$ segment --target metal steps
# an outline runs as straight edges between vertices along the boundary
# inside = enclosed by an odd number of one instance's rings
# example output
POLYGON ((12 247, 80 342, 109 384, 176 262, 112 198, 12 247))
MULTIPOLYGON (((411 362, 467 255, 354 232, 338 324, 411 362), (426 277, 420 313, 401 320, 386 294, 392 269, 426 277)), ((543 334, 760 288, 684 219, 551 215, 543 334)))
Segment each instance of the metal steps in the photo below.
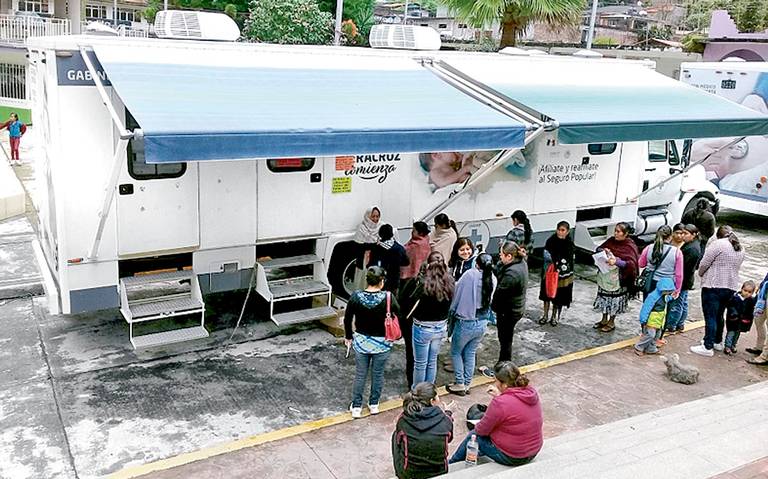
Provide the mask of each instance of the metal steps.
POLYGON ((129 336, 134 348, 152 347, 206 337, 208 333, 204 326, 205 307, 197 278, 193 271, 183 270, 120 278, 121 313, 129 325, 129 336), (149 334, 134 336, 134 324, 158 320, 166 320, 170 318, 191 315, 200 315, 200 325, 191 328, 175 329, 149 334))
POLYGON ((135 349, 154 347, 192 340, 205 338, 209 336, 208 330, 201 326, 193 327, 166 331, 138 336, 132 337, 132 343, 135 349))
POLYGON ((327 306, 320 307, 300 310, 277 314, 273 314, 272 319, 278 326, 283 326, 321 320, 336 317, 338 312, 333 307, 327 306))
POLYGON ((336 316, 336 310, 330 306, 331 294, 331 287, 326 281, 325 269, 322 259, 316 254, 304 254, 296 256, 276 257, 257 261, 257 274, 256 291, 270 303, 270 317, 275 324, 282 326, 298 324, 325 319, 336 316), (280 304, 279 312, 275 312, 275 304, 280 304), (307 299, 311 299, 312 307, 308 307, 307 299))

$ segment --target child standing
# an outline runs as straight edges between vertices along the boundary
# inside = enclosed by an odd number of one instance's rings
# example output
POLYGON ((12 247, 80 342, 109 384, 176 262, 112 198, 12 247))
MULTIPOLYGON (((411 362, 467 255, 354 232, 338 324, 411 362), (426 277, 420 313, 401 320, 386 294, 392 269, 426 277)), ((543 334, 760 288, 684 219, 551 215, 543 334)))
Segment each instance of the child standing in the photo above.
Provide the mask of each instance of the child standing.
POLYGON ((637 355, 641 356, 645 354, 656 354, 659 352, 656 344, 657 334, 664 326, 667 307, 667 303, 672 300, 672 296, 676 290, 674 281, 670 278, 661 278, 656 285, 656 287, 646 298, 640 312, 640 323, 642 327, 642 335, 634 347, 637 355))
POLYGON ((736 346, 741 333, 745 333, 749 331, 752 325, 754 312, 757 299, 754 295, 756 288, 756 284, 751 280, 743 283, 740 291, 734 294, 727 306, 726 323, 726 328, 727 332, 725 342, 724 353, 728 355, 736 353, 736 346))
POLYGON ((11 164, 21 164, 19 157, 19 148, 21 136, 26 132, 26 125, 19 121, 17 113, 11 113, 8 121, 0 125, 0 130, 8 127, 11 152, 11 164))

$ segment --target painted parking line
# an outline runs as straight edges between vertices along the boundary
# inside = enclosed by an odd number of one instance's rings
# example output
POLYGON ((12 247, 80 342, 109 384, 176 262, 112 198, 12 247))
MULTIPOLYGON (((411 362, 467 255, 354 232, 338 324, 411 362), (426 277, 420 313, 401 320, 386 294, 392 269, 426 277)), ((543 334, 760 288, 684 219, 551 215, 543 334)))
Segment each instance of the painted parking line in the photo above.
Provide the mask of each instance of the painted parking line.
MULTIPOLYGON (((215 456, 292 437, 324 428, 348 422, 353 420, 348 412, 328 417, 277 430, 264 433, 182 454, 146 464, 125 468, 109 476, 112 479, 126 479, 139 477, 150 473, 169 469, 209 458, 215 456)), ((528 373, 632 346, 638 338, 631 338, 619 342, 571 353, 555 358, 520 367, 522 372, 528 373)), ((380 411, 385 411, 402 408, 402 399, 393 399, 380 404, 380 411)), ((472 387, 482 386, 491 383, 492 379, 481 376, 473 378, 472 387)), ((698 321, 686 325, 686 331, 703 327, 705 321, 698 321)), ((438 388, 438 394, 443 395, 447 394, 445 387, 438 388)))

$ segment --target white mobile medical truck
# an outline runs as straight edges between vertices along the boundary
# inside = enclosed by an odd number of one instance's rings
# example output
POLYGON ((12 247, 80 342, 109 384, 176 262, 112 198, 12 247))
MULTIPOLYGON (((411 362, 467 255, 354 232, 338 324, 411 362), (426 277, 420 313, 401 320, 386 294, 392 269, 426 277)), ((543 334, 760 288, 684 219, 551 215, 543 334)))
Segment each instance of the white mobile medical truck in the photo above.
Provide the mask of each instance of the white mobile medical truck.
MULTIPOLYGON (((728 208, 763 216, 768 216, 768 137, 763 134, 740 139, 732 137, 698 140, 693 143, 691 158, 692 162, 696 162, 711 154, 711 156, 702 163, 708 179, 720 189, 722 206, 728 208), (716 150, 735 140, 739 141, 717 153, 712 154, 716 150)), ((682 63, 681 68, 681 81, 764 114, 768 112, 768 62, 726 61, 722 62, 702 63, 682 63)))
MULTIPOLYGON (((636 219, 650 140, 768 133, 768 117, 660 75, 641 64, 622 61, 431 52, 65 36, 28 40, 36 128, 41 128, 44 150, 37 166, 44 198, 39 206, 41 262, 48 275, 47 288, 51 310, 72 313, 118 307, 129 324, 132 344, 141 347, 206 336, 203 298, 206 293, 246 288, 253 273, 256 292, 269 302, 271 319, 281 326, 332 316, 331 294, 347 295, 349 266, 354 256, 352 237, 366 209, 376 205, 405 242, 413 220, 428 220, 443 211, 456 220, 462 233, 492 251, 510 227, 508 216, 515 208, 529 212, 534 230, 544 235, 563 219, 585 232, 636 219), (200 315, 199 327, 134 336, 135 323, 190 314, 200 315), (146 285, 164 285, 162 296, 147 295, 146 285)), ((593 242, 587 233, 575 240, 593 242)))

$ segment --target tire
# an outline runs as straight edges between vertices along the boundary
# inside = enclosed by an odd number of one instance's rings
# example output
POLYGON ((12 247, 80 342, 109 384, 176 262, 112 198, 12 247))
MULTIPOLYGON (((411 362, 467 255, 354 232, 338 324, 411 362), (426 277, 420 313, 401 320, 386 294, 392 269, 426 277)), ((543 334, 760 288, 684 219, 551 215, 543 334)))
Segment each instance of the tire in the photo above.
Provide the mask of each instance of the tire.
POLYGON ((332 252, 328 272, 328 280, 332 288, 332 292, 337 296, 344 299, 348 299, 354 290, 354 282, 355 264, 358 248, 356 243, 350 241, 337 244, 332 252))
POLYGON ((694 209, 697 201, 702 198, 703 198, 709 201, 713 213, 716 217, 719 209, 719 203, 716 203, 713 195, 709 194, 705 194, 701 193, 703 194, 698 194, 691 199, 686 206, 683 212, 683 216, 690 210, 694 209))

